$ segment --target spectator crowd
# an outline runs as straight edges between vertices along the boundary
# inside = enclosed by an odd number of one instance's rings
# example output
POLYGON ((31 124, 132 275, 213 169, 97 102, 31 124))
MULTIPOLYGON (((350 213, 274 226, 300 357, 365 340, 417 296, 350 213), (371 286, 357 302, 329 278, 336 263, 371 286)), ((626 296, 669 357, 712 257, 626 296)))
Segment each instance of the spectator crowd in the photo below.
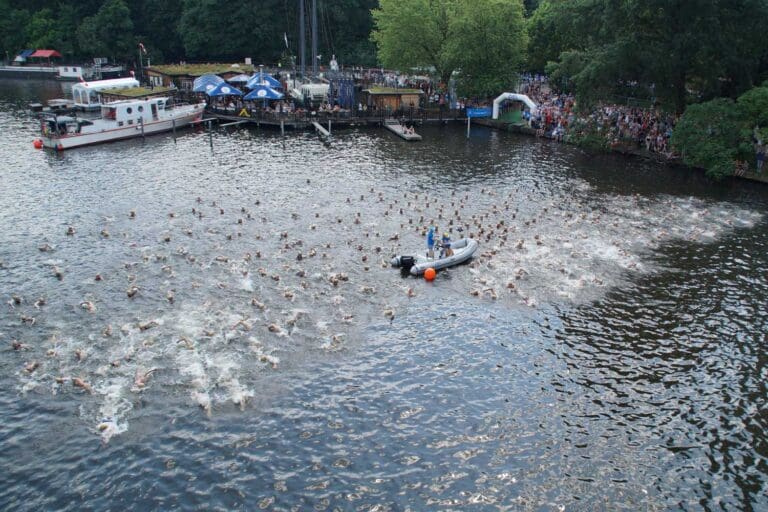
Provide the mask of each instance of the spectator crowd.
POLYGON ((676 157, 669 143, 677 118, 673 115, 666 114, 654 108, 645 108, 606 103, 600 104, 587 113, 577 113, 574 108, 575 100, 573 95, 554 92, 548 85, 545 76, 527 75, 522 78, 520 92, 528 96, 539 105, 538 111, 533 114, 527 110, 523 112, 523 116, 529 123, 531 127, 537 130, 537 135, 561 141, 589 137, 608 147, 621 150, 634 150, 641 149, 670 158, 676 157))

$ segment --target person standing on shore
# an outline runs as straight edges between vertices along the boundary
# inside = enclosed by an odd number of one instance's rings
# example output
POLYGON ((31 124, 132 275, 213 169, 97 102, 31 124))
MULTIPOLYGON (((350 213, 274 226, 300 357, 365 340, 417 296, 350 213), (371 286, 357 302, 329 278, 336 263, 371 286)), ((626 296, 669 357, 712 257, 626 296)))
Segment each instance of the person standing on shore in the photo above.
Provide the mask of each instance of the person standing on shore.
POLYGON ((758 139, 755 145, 756 157, 756 162, 757 174, 761 174, 766 155, 766 146, 764 142, 760 139, 758 139))

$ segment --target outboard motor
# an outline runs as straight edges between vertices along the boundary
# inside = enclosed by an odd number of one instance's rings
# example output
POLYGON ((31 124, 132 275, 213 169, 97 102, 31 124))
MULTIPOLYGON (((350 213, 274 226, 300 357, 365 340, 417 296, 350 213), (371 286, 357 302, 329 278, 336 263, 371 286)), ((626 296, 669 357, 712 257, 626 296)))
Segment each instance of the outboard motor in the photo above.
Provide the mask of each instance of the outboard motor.
POLYGON ((416 262, 415 263, 415 258, 412 256, 401 256, 400 259, 400 264, 403 269, 403 270, 408 271, 413 267, 416 262))

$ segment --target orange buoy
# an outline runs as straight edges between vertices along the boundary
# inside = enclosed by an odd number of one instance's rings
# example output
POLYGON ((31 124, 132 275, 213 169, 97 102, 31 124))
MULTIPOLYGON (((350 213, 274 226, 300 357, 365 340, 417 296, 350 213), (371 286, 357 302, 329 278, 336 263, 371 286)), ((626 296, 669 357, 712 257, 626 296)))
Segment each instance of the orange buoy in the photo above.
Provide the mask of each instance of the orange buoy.
POLYGON ((39 139, 35 139, 33 142, 33 145, 35 149, 41 149, 43 146, 43 141, 39 139))
POLYGON ((435 269, 430 267, 425 270, 424 274, 424 278, 428 281, 432 281, 436 278, 436 273, 435 269))

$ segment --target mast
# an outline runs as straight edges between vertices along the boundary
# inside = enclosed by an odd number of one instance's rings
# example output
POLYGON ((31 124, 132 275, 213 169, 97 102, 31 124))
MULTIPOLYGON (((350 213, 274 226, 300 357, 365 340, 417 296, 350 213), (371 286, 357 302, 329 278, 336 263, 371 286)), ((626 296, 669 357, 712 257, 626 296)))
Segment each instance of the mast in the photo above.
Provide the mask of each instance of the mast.
POLYGON ((318 74, 318 60, 317 56, 318 46, 317 7, 317 0, 312 0, 312 69, 315 76, 318 74))
POLYGON ((300 51, 300 68, 301 76, 304 77, 306 73, 305 60, 306 47, 305 36, 306 32, 305 23, 305 0, 299 0, 299 29, 300 51))

